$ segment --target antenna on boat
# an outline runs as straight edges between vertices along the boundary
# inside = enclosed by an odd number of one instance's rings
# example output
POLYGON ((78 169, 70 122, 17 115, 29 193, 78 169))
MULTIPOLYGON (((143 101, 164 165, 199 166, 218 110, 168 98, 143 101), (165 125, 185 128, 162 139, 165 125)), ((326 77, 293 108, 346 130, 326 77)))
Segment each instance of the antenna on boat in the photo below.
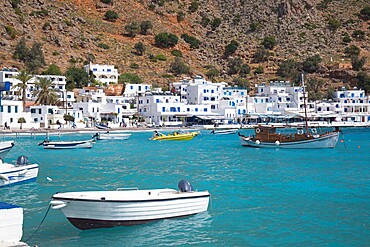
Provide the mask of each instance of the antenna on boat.
POLYGON ((302 73, 302 83, 303 93, 304 105, 305 121, 305 126, 306 134, 308 134, 308 120, 307 109, 306 98, 306 94, 304 80, 304 73, 302 73))

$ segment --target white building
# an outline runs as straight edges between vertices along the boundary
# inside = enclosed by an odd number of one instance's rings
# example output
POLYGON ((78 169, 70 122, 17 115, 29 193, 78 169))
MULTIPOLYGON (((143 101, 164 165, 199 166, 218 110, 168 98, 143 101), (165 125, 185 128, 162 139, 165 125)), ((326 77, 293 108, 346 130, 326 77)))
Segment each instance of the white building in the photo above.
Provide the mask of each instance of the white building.
POLYGON ((219 102, 219 109, 214 111, 224 116, 227 121, 232 122, 237 122, 244 118, 245 117, 247 113, 246 108, 247 110, 247 89, 243 88, 235 87, 223 87, 222 90, 222 95, 223 95, 220 101, 219 102))
POLYGON ((21 125, 25 128, 29 128, 34 127, 38 129, 39 125, 35 125, 29 112, 23 112, 22 105, 22 101, 14 100, 3 100, 1 101, 0 112, 0 125, 1 127, 5 127, 5 122, 7 126, 8 126, 12 129, 20 129, 21 124, 17 122, 20 118, 24 118, 26 122, 21 125))
POLYGON ((150 92, 152 87, 148 84, 133 84, 127 83, 129 84, 125 84, 125 88, 123 96, 126 97, 131 97, 133 98, 138 96, 143 95, 147 92, 150 92))
POLYGON ((105 85, 118 83, 118 79, 119 75, 117 69, 115 69, 114 65, 105 65, 93 64, 90 62, 89 64, 84 66, 84 69, 89 75, 91 72, 95 79, 105 85))

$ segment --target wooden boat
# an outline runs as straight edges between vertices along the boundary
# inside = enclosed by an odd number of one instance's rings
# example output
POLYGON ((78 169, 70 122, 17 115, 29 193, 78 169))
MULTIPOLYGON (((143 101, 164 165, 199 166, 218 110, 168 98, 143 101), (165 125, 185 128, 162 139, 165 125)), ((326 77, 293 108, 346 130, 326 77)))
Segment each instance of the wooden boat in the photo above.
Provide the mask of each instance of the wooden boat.
POLYGON ((176 131, 172 133, 170 133, 166 135, 157 131, 154 131, 153 136, 148 140, 191 140, 201 132, 186 132, 182 130, 178 131, 176 131))
POLYGON ((14 141, 3 141, 5 142, 0 142, 0 158, 4 157, 14 146, 14 141))
POLYGON ((308 123, 306 101, 304 81, 303 74, 302 77, 302 82, 304 103, 305 117, 305 123, 302 128, 298 128, 297 133, 277 133, 277 127, 272 125, 266 126, 260 125, 254 128, 254 135, 247 136, 239 134, 241 141, 241 145, 251 147, 270 148, 277 148, 275 147, 284 148, 311 149, 322 148, 334 148, 338 141, 340 131, 337 126, 334 131, 319 132, 317 128, 309 128, 308 123))
POLYGON ((116 226, 127 226, 146 223, 158 220, 193 215, 207 210, 210 196, 208 191, 199 192, 193 190, 191 185, 185 180, 179 181, 179 191, 172 189, 163 189, 139 190, 136 188, 117 189, 116 191, 97 191, 75 192, 58 193, 53 195, 50 203, 52 209, 60 209, 71 223, 76 227, 82 230, 96 228, 104 228, 116 226))
POLYGON ((211 131, 211 134, 219 135, 234 134, 237 132, 237 129, 222 129, 224 130, 220 129, 218 130, 216 129, 215 129, 211 131))
POLYGON ((95 137, 99 140, 126 140, 130 138, 131 134, 127 133, 112 133, 106 132, 108 133, 97 133, 91 137, 95 137))
POLYGON ((6 163, 1 159, 0 160, 0 187, 27 182, 36 181, 38 173, 38 164, 29 164, 28 162, 28 158, 25 156, 19 156, 17 160, 16 164, 12 164, 6 163))
POLYGON ((94 140, 95 139, 88 139, 90 140, 74 141, 50 141, 46 140, 38 144, 40 146, 42 145, 44 149, 71 149, 88 148, 92 148, 94 140))

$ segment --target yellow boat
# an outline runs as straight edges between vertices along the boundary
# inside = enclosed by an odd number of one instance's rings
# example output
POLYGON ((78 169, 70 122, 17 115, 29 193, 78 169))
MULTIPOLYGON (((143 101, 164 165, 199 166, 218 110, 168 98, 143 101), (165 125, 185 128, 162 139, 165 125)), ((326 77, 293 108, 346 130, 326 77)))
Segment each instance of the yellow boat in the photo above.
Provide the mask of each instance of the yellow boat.
POLYGON ((192 132, 176 131, 167 135, 157 132, 159 131, 154 131, 153 136, 153 137, 148 140, 191 140, 201 132, 192 132))

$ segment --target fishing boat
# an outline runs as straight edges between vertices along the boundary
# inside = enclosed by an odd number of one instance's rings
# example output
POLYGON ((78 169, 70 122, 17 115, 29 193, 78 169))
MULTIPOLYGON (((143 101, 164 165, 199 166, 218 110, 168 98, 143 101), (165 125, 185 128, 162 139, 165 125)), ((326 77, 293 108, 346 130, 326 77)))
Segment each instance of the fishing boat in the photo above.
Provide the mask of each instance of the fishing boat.
POLYGON ((234 134, 237 132, 237 129, 221 129, 219 130, 215 129, 211 131, 211 134, 219 135, 234 134))
POLYGON ((95 137, 99 140, 126 140, 130 138, 131 134, 127 133, 112 133, 109 132, 105 133, 97 133, 91 137, 95 138, 95 137))
POLYGON ((5 142, 0 142, 0 158, 4 157, 14 146, 14 141, 3 141, 5 142))
POLYGON ((90 140, 72 141, 53 141, 45 140, 37 145, 41 146, 42 145, 44 149, 73 149, 88 148, 92 148, 94 140, 95 139, 88 139, 90 140))
POLYGON ((285 133, 279 130, 279 132, 277 131, 277 127, 273 125, 259 125, 254 128, 254 134, 249 136, 242 135, 238 133, 240 137, 241 143, 244 146, 250 147, 267 148, 275 148, 277 147, 282 148, 305 149, 331 148, 335 147, 338 141, 340 132, 339 127, 336 127, 335 130, 323 131, 317 128, 309 128, 308 123, 306 97, 303 73, 302 76, 302 82, 303 94, 305 117, 305 121, 304 125, 297 129, 296 134, 289 131, 285 133))
POLYGON ((17 160, 16 164, 12 164, 6 163, 1 159, 0 160, 0 187, 27 182, 35 181, 37 179, 38 171, 38 164, 29 164, 28 162, 28 158, 25 156, 19 156, 17 160))
POLYGON ((99 124, 96 124, 95 127, 99 129, 106 130, 111 128, 107 126, 109 125, 101 124, 103 123, 99 124))
POLYGON ((116 226, 127 226, 146 223, 158 220, 193 215, 207 210, 209 202, 210 195, 209 191, 195 192, 189 182, 185 180, 181 180, 178 185, 179 190, 169 189, 158 189, 140 190, 136 188, 122 188, 115 191, 96 191, 74 192, 58 193, 53 195, 50 204, 52 209, 60 209, 70 222, 76 227, 83 230, 97 228, 106 228, 116 226))
POLYGON ((182 130, 180 130, 172 133, 166 134, 168 135, 158 132, 159 131, 154 131, 153 136, 148 140, 191 140, 201 132, 186 132, 182 130))

